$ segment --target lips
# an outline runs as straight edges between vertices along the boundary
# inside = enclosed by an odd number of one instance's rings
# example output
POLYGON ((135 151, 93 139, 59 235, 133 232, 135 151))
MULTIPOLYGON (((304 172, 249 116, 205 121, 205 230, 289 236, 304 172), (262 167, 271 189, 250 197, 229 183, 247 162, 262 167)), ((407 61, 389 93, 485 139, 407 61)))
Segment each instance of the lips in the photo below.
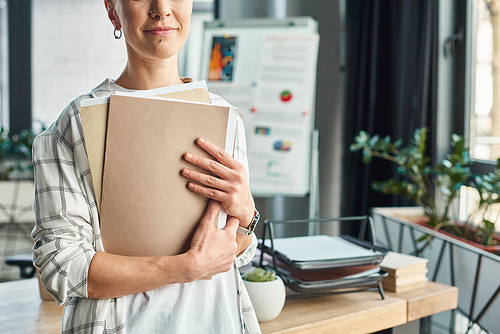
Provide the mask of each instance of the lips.
POLYGON ((168 27, 155 27, 157 28, 145 29, 144 31, 152 35, 157 36, 166 36, 176 31, 177 30, 176 28, 168 27))

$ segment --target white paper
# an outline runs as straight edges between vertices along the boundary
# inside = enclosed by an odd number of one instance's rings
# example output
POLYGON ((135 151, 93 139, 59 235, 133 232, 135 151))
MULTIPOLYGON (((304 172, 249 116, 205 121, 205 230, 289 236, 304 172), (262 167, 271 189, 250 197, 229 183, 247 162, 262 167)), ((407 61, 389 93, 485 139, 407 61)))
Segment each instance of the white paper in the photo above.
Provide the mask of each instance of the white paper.
MULTIPOLYGON (((152 96, 178 92, 183 91, 197 89, 204 89, 208 91, 206 81, 202 80, 200 81, 170 86, 153 89, 143 91, 139 90, 132 92, 126 94, 133 96, 152 96)), ((124 91, 119 93, 125 93, 124 91)))
MULTIPOLYGON (((333 236, 319 235, 317 236, 295 237, 274 239, 274 249, 292 261, 312 261, 331 260, 362 257, 373 256, 374 252, 350 242, 338 236, 333 236)), ((266 246, 270 247, 270 240, 266 240, 266 246)))
POLYGON ((306 35, 268 35, 263 38, 255 92, 255 98, 252 113, 243 114, 247 133, 250 168, 251 172, 250 185, 253 193, 258 196, 268 196, 280 194, 302 196, 309 191, 311 136, 313 128, 316 69, 319 38, 316 33, 306 35))
MULTIPOLYGON (((177 92, 201 88, 207 90, 206 82, 203 80, 201 81, 164 87, 148 90, 141 90, 129 92, 124 92, 120 91, 116 92, 117 95, 140 96, 151 96, 177 92)), ((90 99, 86 99, 81 101, 81 107, 109 103, 110 96, 99 97, 90 99)))

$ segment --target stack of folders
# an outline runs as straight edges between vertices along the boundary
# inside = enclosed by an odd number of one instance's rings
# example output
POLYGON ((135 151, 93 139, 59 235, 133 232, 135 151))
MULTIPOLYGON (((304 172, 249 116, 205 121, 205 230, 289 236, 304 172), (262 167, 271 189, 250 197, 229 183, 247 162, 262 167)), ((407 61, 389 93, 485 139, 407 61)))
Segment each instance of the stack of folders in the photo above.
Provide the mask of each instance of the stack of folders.
MULTIPOLYGON (((85 100, 80 109, 93 184, 100 216, 101 236, 105 252, 130 256, 155 256, 180 254, 188 250, 192 236, 205 210, 208 200, 186 188, 188 180, 179 173, 185 167, 200 170, 184 161, 183 156, 186 151, 214 159, 194 143, 198 137, 203 137, 229 152, 233 152, 237 115, 237 108, 211 105, 205 82, 175 86, 133 94, 117 94, 110 97, 85 100)), ((221 229, 226 223, 226 214, 221 211, 215 225, 221 229)))
POLYGON ((370 286, 376 286, 386 274, 379 265, 385 255, 385 251, 361 240, 347 236, 341 235, 335 236, 318 235, 310 236, 273 239, 274 252, 272 252, 270 240, 266 240, 263 255, 267 266, 273 266, 273 255, 275 256, 276 270, 284 279, 286 286, 297 292, 319 292, 353 288, 358 289, 370 286))
POLYGON ((381 268, 388 272, 388 276, 384 278, 382 282, 385 290, 395 292, 402 292, 422 287, 428 281, 427 274, 428 270, 427 265, 428 260, 423 258, 393 252, 389 252, 382 262, 381 264, 381 268))

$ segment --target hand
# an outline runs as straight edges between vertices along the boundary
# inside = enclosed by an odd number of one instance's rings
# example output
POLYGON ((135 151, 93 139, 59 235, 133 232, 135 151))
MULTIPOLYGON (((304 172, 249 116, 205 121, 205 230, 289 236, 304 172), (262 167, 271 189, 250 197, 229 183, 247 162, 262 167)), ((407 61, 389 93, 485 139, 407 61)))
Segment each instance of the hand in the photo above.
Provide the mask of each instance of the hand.
POLYGON ((239 221, 235 218, 230 218, 227 223, 225 228, 220 230, 214 226, 214 222, 220 209, 220 203, 210 199, 206 212, 193 236, 190 248, 187 254, 191 254, 194 262, 195 279, 214 275, 220 273, 229 271, 235 258, 235 253, 237 252, 236 233, 239 221))
POLYGON ((216 159, 216 161, 198 156, 188 152, 184 156, 185 160, 209 172, 214 175, 202 173, 186 168, 182 169, 182 174, 186 177, 195 182, 189 182, 187 187, 196 193, 211 199, 221 202, 228 215, 237 218, 243 227, 247 227, 252 219, 254 212, 255 204, 248 185, 245 167, 233 158, 226 152, 210 142, 202 138, 198 138, 197 143, 200 147, 216 159))

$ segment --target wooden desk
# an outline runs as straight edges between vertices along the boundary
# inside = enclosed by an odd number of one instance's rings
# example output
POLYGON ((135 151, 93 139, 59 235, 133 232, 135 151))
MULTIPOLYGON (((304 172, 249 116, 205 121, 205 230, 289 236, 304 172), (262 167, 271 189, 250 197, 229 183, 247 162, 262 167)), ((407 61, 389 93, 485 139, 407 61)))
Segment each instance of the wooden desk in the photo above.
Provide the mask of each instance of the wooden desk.
POLYGON ((409 322, 445 311, 456 309, 458 300, 458 288, 433 282, 428 282, 424 287, 417 289, 400 293, 386 292, 386 295, 407 300, 407 322, 409 322))
POLYGON ((56 302, 48 301, 41 301, 37 278, 23 280, 0 283, 0 332, 3 333, 29 334, 33 333, 48 334, 60 333, 63 307, 57 306, 56 302))
MULTIPOLYGON (((397 294, 387 293, 386 299, 382 300, 377 292, 364 292, 350 293, 320 297, 287 300, 282 313, 272 321, 261 323, 262 334, 279 333, 315 333, 369 333, 397 326, 425 316, 456 308, 458 296, 458 288, 430 282, 425 287, 415 290, 397 294)), ((17 281, 0 283, 0 333, 45 334, 60 333, 61 327, 62 307, 58 307, 55 302, 42 301, 39 296, 38 283, 37 278, 17 281)))
POLYGON ((261 323, 261 331, 266 334, 275 333, 302 333, 306 334, 333 333, 369 333, 401 325, 407 323, 406 308, 407 301, 399 298, 387 297, 383 301, 378 292, 357 292, 310 298, 290 299, 286 301, 284 309, 277 318, 271 321, 261 323))
POLYGON ((398 326, 417 319, 456 308, 458 299, 458 288, 429 281, 424 287, 401 293, 386 293, 386 299, 382 300, 377 292, 359 292, 304 299, 292 299, 286 301, 284 309, 276 319, 268 322, 261 323, 262 334, 284 334, 299 333, 303 334, 332 333, 332 329, 336 333, 370 333, 398 326))

